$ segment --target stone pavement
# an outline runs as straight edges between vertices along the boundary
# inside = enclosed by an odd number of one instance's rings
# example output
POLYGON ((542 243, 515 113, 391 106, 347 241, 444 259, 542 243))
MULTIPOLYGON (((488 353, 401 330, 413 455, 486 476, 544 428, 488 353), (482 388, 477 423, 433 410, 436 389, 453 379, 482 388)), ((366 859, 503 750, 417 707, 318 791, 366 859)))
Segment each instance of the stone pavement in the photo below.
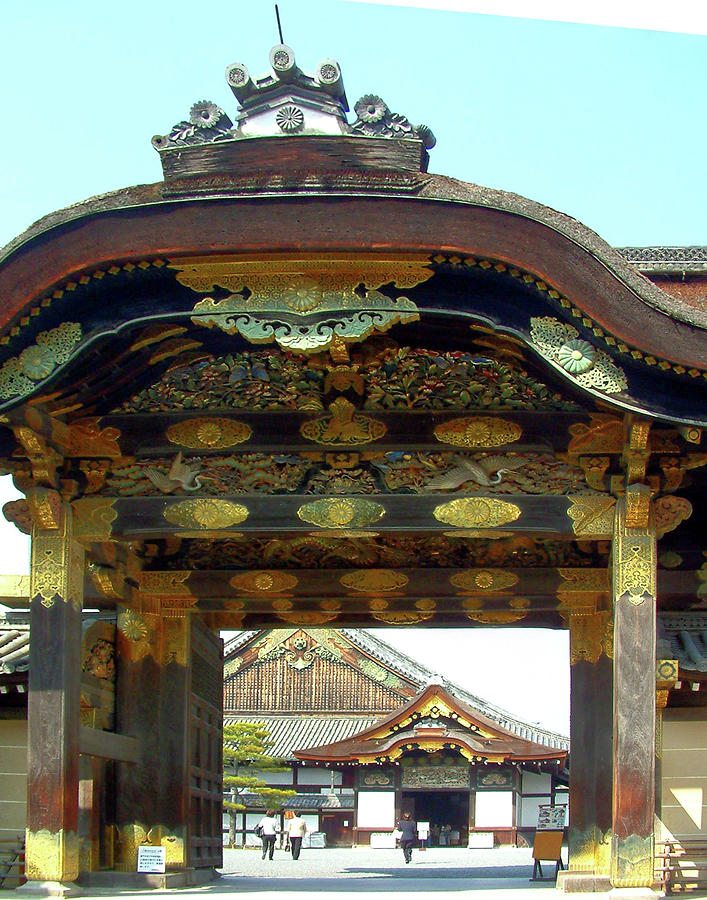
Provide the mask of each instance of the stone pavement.
MULTIPOLYGON (((297 900, 321 900, 355 894, 366 900, 382 900, 392 894, 406 894, 421 898, 438 895, 450 895, 480 898, 482 893, 493 892, 493 900, 522 900, 521 895, 533 891, 532 900, 557 900, 563 896, 554 891, 553 882, 529 883, 533 867, 530 850, 515 848, 491 850, 444 849, 414 850, 412 863, 405 866, 401 850, 349 849, 303 850, 297 862, 284 850, 276 850, 273 861, 263 860, 258 849, 224 851, 223 877, 203 886, 172 891, 123 891, 120 896, 157 896, 178 893, 180 897, 201 897, 205 900, 230 900, 234 894, 254 895, 260 900, 286 900, 290 893, 297 900)), ((109 890, 93 889, 86 896, 106 898, 117 895, 109 890)), ((0 900, 14 900, 12 891, 0 891, 0 900)), ((596 895, 583 895, 600 900, 604 895, 596 895)))
MULTIPOLYGON (((298 862, 282 850, 276 850, 274 861, 262 860, 259 849, 224 851, 223 877, 200 887, 161 891, 123 891, 118 894, 107 889, 93 889, 84 895, 105 898, 138 896, 143 899, 177 894, 185 900, 232 900, 234 895, 243 894, 262 900, 306 900, 341 900, 342 895, 356 895, 364 900, 381 900, 395 894, 406 894, 421 900, 435 896, 479 900, 489 894, 492 900, 562 900, 566 895, 556 892, 553 882, 529 882, 533 867, 530 849, 502 848, 494 850, 440 849, 414 850, 412 863, 405 866, 401 850, 347 849, 303 850, 298 862)), ((571 894, 573 900, 607 900, 609 894, 571 894)), ((0 891, 0 900, 16 900, 13 891, 0 891)), ((553 867, 547 864, 546 874, 552 873, 553 867)))

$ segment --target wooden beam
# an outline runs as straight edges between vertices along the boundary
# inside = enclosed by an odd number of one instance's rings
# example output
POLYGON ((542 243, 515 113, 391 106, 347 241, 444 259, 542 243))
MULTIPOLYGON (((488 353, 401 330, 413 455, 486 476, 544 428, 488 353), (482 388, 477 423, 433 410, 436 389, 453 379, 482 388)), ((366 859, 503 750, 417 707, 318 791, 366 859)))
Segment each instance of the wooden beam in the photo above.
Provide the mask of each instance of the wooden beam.
POLYGON ((124 735, 83 726, 79 728, 79 753, 106 759, 118 760, 122 762, 133 763, 138 761, 140 753, 140 742, 135 738, 124 735))

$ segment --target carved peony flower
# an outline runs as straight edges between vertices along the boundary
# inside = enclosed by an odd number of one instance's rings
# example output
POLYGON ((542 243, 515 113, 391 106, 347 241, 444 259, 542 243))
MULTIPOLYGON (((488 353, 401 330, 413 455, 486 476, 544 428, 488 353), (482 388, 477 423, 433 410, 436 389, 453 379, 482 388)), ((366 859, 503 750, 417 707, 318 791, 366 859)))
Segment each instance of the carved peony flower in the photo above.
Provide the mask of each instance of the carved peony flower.
POLYGON ((23 373, 30 378, 36 381, 43 379, 49 376, 56 366, 56 357, 54 352, 46 346, 35 345, 27 348, 20 354, 19 358, 20 368, 23 373))
POLYGON ((279 109, 276 115, 276 123, 281 130, 287 133, 294 133, 300 130, 304 124, 304 116, 301 110, 297 107, 293 105, 287 105, 279 109))
POLYGON ((380 97, 373 95, 365 95, 359 99, 355 105, 354 109, 359 119, 364 122, 369 123, 379 122, 385 116, 388 111, 388 107, 380 97))
POLYGON ((196 103, 191 107, 189 115, 189 121, 194 125, 201 128, 210 128, 217 124, 224 114, 222 110, 217 105, 212 102, 204 100, 196 103))
POLYGON ((573 339, 562 344, 557 353, 557 359, 561 367, 571 374, 580 374, 589 370, 594 366, 596 358, 596 349, 588 342, 581 339, 573 339))

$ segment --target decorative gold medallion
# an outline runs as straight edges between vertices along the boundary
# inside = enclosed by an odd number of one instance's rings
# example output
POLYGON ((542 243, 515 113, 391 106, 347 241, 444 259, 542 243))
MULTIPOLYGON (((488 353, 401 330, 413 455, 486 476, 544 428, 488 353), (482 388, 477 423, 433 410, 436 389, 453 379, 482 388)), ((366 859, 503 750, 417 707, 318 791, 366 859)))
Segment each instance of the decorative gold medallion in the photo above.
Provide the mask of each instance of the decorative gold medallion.
POLYGON ((377 620, 389 625, 414 625, 432 618, 434 612, 391 611, 389 612, 372 612, 371 616, 377 620))
POLYGON ((435 519, 445 524, 456 526, 461 528, 486 527, 494 527, 507 524, 518 519, 521 514, 521 509, 514 504, 496 499, 472 498, 459 498, 436 507, 433 512, 435 519))
POLYGON ((572 495, 568 497, 570 503, 567 513, 571 520, 574 533, 586 537, 610 537, 613 532, 614 524, 614 509, 616 502, 615 498, 605 495, 572 495))
POLYGON ((38 334, 34 345, 29 346, 16 357, 7 360, 0 369, 0 399, 7 399, 17 396, 26 396, 34 390, 37 383, 49 377, 56 368, 69 360, 77 343, 81 340, 82 331, 79 323, 65 322, 56 328, 38 334))
POLYGON ((391 592, 400 590, 408 584, 409 580, 403 573, 389 569, 370 569, 350 572, 340 578, 340 582, 344 587, 361 593, 374 594, 391 592))
POLYGON ((385 508, 380 504, 372 501, 347 497, 345 498, 323 499, 302 505, 298 511, 298 517, 304 522, 324 528, 357 528, 372 524, 380 520, 385 514, 385 508))
POLYGON ((187 583, 191 575, 191 571, 170 571, 160 572, 140 571, 139 576, 139 588, 142 594, 168 596, 172 597, 177 596, 187 597, 192 595, 187 583))
POLYGON ((517 584, 519 580, 515 574, 501 569, 473 569, 451 575, 450 583, 454 586, 468 592, 485 591, 503 591, 517 584))
POLYGON ((444 443, 462 447, 486 448, 497 447, 517 441, 522 436, 522 428, 515 423, 504 419, 489 417, 467 417, 447 421, 435 427, 434 434, 438 441, 444 443))
POLYGON ((178 445, 195 449, 225 449, 246 442, 252 435, 252 428, 245 423, 236 420, 224 418, 194 418, 170 426, 166 431, 165 435, 170 442, 178 445))
POLYGON ((344 398, 339 396, 329 407, 331 415, 303 423, 300 429, 302 436, 316 443, 331 446, 344 446, 366 444, 379 439, 385 435, 387 430, 383 423, 367 416, 357 414, 354 405, 344 398))
POLYGON ((118 629, 129 641, 136 642, 144 640, 148 634, 148 626, 145 620, 139 614, 132 610, 127 609, 120 612, 118 616, 118 629))
POLYGON ((214 499, 196 499, 181 501, 168 506, 163 513, 165 520, 182 528, 217 529, 228 528, 233 525, 240 524, 248 518, 249 512, 245 506, 229 501, 214 499))
POLYGON ((310 354, 332 349, 338 357, 348 344, 362 341, 371 334, 385 332, 395 324, 419 321, 419 313, 415 304, 406 297, 389 298, 373 288, 394 282, 401 286, 411 286, 432 277, 428 260, 397 261, 359 258, 299 258, 275 256, 266 262, 228 258, 198 258, 176 261, 179 281, 197 291, 206 292, 218 286, 234 292, 220 300, 205 298, 194 306, 192 320, 195 324, 219 328, 229 334, 238 334, 253 344, 276 343, 283 349, 310 354))
POLYGON ((114 501, 109 499, 89 497, 80 499, 72 504, 74 512, 74 536, 78 539, 82 539, 86 541, 105 541, 110 539, 112 531, 112 524, 119 514, 114 508, 114 501))
POLYGON ((277 594, 293 589, 298 583, 298 578, 288 573, 276 570, 263 570, 261 571, 252 571, 241 573, 231 578, 229 582, 238 592, 272 594, 277 594))
POLYGON ((338 617, 338 612, 326 612, 304 611, 289 612, 279 611, 277 616, 281 619, 295 625, 322 625, 334 620, 338 617))
POLYGON ((598 350, 586 340, 580 339, 578 331, 572 326, 550 317, 536 317, 531 319, 530 337, 533 344, 541 356, 555 364, 582 387, 594 389, 607 394, 616 393, 627 390, 627 381, 624 372, 614 362, 607 353, 598 350))
POLYGON ((467 618, 482 624, 493 625, 510 624, 522 620, 527 616, 527 612, 491 611, 474 613, 470 612, 466 614, 467 618))

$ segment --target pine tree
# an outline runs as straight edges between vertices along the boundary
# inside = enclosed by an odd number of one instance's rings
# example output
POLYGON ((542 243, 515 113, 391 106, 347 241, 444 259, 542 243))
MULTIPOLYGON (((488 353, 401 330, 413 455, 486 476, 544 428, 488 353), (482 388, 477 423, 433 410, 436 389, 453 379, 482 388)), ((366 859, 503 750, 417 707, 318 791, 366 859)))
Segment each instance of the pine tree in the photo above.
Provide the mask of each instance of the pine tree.
POLYGON ((266 782, 253 773, 280 772, 288 770, 283 760, 270 756, 268 752, 272 745, 267 727, 262 723, 249 723, 244 722, 224 725, 223 734, 223 743, 224 787, 231 789, 231 800, 224 800, 224 809, 229 813, 229 845, 233 846, 235 842, 236 819, 235 812, 246 808, 243 799, 243 794, 256 794, 262 798, 267 808, 279 808, 286 799, 296 793, 292 790, 285 790, 268 787, 266 782))

